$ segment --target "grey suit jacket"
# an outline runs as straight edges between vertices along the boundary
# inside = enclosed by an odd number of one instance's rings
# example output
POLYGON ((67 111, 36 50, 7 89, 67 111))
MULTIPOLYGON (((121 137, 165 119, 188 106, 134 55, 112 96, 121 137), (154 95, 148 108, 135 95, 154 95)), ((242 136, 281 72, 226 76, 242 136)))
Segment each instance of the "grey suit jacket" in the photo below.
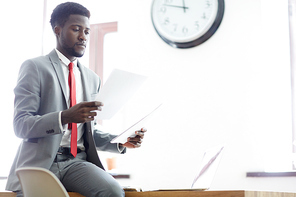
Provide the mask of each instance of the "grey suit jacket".
MULTIPOLYGON (((59 112, 69 108, 66 96, 66 85, 61 65, 55 49, 50 54, 25 61, 20 68, 17 84, 14 90, 15 94, 14 115, 14 129, 16 136, 23 139, 19 147, 9 174, 6 189, 12 191, 22 190, 20 184, 15 172, 18 167, 40 167, 48 169, 51 167, 57 153, 63 134, 59 126, 59 112)), ((118 152, 117 144, 111 144, 110 140, 116 136, 108 134, 94 129, 94 122, 84 124, 85 131, 84 134, 84 144, 86 148, 87 160, 102 168, 103 167, 98 156, 96 148, 105 151, 118 152)), ((78 67, 81 73, 84 98, 85 101, 93 101, 100 88, 100 79, 93 71, 83 66, 78 61, 78 67)))

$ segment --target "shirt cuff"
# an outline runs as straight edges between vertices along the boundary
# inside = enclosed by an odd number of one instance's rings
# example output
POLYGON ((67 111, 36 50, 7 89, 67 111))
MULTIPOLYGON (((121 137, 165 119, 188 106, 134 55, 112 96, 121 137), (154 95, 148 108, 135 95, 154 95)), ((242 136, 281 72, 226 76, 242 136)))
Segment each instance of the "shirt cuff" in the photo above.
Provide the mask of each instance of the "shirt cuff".
POLYGON ((117 145, 117 150, 118 148, 119 153, 123 153, 123 152, 125 148, 126 147, 120 146, 119 142, 117 145))
POLYGON ((61 110, 59 113, 59 125, 61 132, 65 131, 65 128, 62 124, 61 116, 62 112, 61 110))

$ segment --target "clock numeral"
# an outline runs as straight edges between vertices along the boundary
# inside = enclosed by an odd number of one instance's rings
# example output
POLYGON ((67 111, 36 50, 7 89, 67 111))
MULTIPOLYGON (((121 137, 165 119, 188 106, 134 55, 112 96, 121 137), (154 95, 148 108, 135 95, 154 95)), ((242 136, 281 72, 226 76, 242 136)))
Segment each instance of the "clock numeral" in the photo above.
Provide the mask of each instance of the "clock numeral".
POLYGON ((168 25, 170 22, 169 18, 168 17, 164 19, 164 25, 168 25))
POLYGON ((166 0, 164 1, 165 5, 167 2, 169 4, 173 2, 173 0, 166 0))
POLYGON ((177 30, 178 25, 177 24, 173 24, 174 29, 173 29, 175 33, 177 30))
POLYGON ((183 27, 182 32, 185 34, 189 33, 188 32, 188 28, 187 27, 183 27))
POLYGON ((206 13, 203 13, 202 17, 200 18, 204 19, 207 19, 206 13))
POLYGON ((166 13, 166 6, 165 8, 164 6, 160 8, 160 12, 165 13, 166 13))
POLYGON ((194 25, 197 30, 199 30, 200 26, 198 20, 197 22, 196 20, 194 25))
POLYGON ((211 7, 212 3, 211 4, 210 0, 206 0, 206 8, 207 8, 211 7))

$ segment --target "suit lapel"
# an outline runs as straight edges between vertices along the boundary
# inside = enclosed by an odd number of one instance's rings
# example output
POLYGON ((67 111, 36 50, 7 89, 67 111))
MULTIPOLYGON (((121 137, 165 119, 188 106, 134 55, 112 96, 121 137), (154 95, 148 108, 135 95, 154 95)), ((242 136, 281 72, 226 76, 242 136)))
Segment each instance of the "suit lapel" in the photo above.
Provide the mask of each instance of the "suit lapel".
POLYGON ((67 101, 66 86, 68 84, 65 84, 65 79, 62 68, 60 62, 60 61, 57 54, 55 50, 52 50, 48 55, 53 67, 55 71, 60 85, 64 96, 64 98, 68 108, 69 108, 69 105, 67 101))
MULTIPOLYGON (((100 160, 97 152, 96 149, 95 143, 93 139, 92 133, 94 125, 93 126, 93 122, 94 121, 85 123, 85 126, 84 139, 87 155, 87 161, 91 162, 95 164, 104 170, 104 168, 100 160)), ((84 93, 84 100, 87 101, 91 101, 91 96, 89 88, 87 88, 88 83, 89 79, 88 73, 86 70, 87 68, 81 65, 78 60, 78 62, 77 65, 80 70, 81 74, 82 85, 84 93)))
POLYGON ((89 101, 91 100, 89 90, 89 88, 87 88, 87 82, 88 76, 86 75, 88 75, 86 71, 85 72, 85 67, 82 66, 78 60, 77 65, 79 69, 80 70, 82 83, 84 98, 85 101, 89 101))
MULTIPOLYGON (((66 87, 65 80, 63 72, 58 55, 57 55, 55 50, 54 50, 48 55, 50 59, 50 60, 55 71, 60 85, 64 96, 65 101, 68 101, 67 100, 66 87)), ((81 65, 79 61, 78 61, 77 65, 80 70, 81 74, 82 85, 83 89, 84 99, 85 101, 89 101, 91 100, 88 88, 86 88, 87 84, 87 81, 88 77, 84 67, 81 65)), ((68 102, 65 103, 67 103, 67 107, 69 108, 69 106, 68 102)))

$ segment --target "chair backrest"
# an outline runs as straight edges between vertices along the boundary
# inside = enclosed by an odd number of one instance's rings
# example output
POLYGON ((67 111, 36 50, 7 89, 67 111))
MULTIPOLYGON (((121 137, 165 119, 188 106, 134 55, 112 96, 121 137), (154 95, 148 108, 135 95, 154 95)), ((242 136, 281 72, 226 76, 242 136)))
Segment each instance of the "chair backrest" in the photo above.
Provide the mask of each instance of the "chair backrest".
POLYGON ((31 167, 22 167, 24 168, 19 168, 15 171, 19 179, 21 184, 24 197, 69 197, 69 196, 66 190, 59 180, 52 172, 48 170, 43 168, 31 167))

